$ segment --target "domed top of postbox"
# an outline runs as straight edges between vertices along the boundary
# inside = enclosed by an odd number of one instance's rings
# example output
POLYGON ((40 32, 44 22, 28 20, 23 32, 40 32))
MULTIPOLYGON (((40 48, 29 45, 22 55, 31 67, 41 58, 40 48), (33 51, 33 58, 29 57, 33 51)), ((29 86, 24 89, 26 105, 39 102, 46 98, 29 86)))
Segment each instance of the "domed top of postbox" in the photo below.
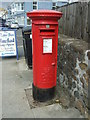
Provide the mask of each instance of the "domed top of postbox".
POLYGON ((34 10, 36 11, 29 12, 28 11, 27 16, 32 19, 56 19, 57 20, 62 17, 62 12, 60 12, 53 10, 34 10))

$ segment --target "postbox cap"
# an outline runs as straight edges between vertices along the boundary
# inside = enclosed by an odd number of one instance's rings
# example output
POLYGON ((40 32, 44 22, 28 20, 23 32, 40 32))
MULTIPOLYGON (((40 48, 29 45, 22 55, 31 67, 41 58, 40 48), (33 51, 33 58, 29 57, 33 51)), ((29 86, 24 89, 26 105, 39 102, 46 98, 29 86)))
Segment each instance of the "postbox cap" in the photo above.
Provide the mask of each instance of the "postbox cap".
POLYGON ((46 19, 44 18, 48 19, 46 18, 53 19, 57 19, 57 20, 62 17, 62 12, 60 12, 53 10, 34 10, 36 11, 29 12, 28 11, 27 16, 32 19, 46 19))

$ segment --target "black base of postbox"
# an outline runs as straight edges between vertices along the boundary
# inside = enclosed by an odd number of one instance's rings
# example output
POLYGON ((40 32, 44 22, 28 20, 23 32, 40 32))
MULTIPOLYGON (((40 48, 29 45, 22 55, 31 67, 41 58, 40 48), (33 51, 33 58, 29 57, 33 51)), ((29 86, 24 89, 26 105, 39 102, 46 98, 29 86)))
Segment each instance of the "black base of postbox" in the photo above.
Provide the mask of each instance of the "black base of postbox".
POLYGON ((41 102, 44 102, 52 99, 53 97, 54 99, 55 93, 55 87, 47 89, 40 89, 36 87, 32 84, 33 88, 33 96, 34 100, 41 102))

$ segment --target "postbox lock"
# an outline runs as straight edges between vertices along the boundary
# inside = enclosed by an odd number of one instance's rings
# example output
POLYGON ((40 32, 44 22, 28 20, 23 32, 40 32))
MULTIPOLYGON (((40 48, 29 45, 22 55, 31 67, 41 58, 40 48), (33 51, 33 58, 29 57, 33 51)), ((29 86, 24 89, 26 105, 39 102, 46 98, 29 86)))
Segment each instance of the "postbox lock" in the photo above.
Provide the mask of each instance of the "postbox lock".
POLYGON ((55 63, 52 63, 52 66, 55 66, 55 63))

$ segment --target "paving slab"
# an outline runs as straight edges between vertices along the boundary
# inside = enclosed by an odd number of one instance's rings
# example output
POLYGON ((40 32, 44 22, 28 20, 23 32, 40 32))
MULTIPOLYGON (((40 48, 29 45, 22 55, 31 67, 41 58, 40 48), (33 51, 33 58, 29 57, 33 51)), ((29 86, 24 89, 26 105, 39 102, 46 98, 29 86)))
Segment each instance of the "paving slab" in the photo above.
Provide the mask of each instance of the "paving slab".
POLYGON ((79 111, 77 109, 73 108, 66 109, 62 108, 63 107, 59 104, 54 104, 52 105, 51 105, 39 108, 32 109, 32 110, 34 114, 35 118, 83 118, 83 116, 81 116, 79 111))
POLYGON ((13 59, 4 59, 2 62, 2 77, 3 75, 2 82, 3 80, 2 85, 3 89, 2 90, 2 101, 3 99, 2 106, 3 118, 34 118, 33 112, 32 111, 29 107, 29 106, 25 93, 24 89, 28 86, 29 86, 30 80, 29 81, 30 75, 30 73, 32 77, 32 71, 28 70, 24 59, 21 59, 21 60, 17 62, 15 58, 13 59), (26 72, 27 70, 27 74, 25 74, 26 72), (28 73, 28 77, 27 75, 28 73), (26 76, 26 80, 25 78, 26 76))

